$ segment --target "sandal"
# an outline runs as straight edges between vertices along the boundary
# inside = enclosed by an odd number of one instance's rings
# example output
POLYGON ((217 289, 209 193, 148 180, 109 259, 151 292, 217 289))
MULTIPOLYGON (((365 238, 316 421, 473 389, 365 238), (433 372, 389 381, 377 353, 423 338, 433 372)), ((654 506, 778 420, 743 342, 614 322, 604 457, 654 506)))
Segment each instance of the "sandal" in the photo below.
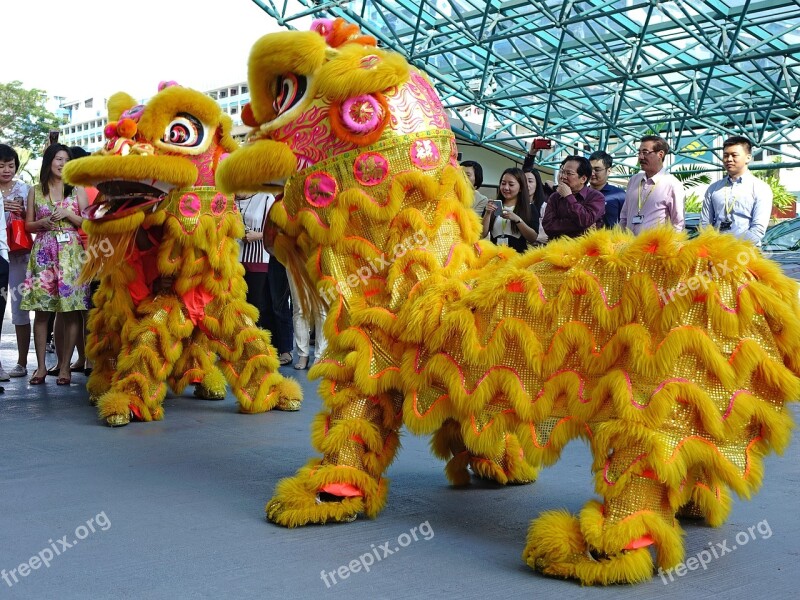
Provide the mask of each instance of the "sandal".
POLYGON ((56 384, 61 386, 64 385, 70 385, 71 383, 71 378, 69 377, 58 377, 56 381, 56 384))
POLYGON ((33 376, 29 381, 30 386, 31 385, 40 385, 45 383, 46 376, 33 376))
POLYGON ((309 361, 309 357, 305 356, 302 356, 298 358, 298 362, 294 364, 294 369, 299 370, 304 370, 308 368, 309 361))
POLYGON ((279 362, 280 366, 285 366, 289 365, 292 361, 293 359, 291 353, 287 352, 285 352, 279 355, 279 362))
POLYGON ((47 370, 46 372, 47 376, 59 377, 58 376, 60 372, 60 367, 57 365, 52 368, 48 369, 47 370))
POLYGON ((70 366, 70 371, 74 373, 82 373, 86 370, 84 365, 78 366, 74 364, 70 366))

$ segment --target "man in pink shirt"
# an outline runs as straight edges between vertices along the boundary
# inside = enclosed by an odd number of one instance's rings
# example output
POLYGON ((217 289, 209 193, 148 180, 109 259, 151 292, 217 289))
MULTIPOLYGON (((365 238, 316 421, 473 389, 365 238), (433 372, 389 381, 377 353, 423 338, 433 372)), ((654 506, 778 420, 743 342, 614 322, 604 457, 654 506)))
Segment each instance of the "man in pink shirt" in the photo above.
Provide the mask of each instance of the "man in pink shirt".
POLYGON ((646 229, 669 222, 678 232, 684 228, 684 205, 685 193, 682 183, 664 169, 664 160, 669 151, 669 146, 661 136, 649 135, 641 138, 638 154, 639 162, 642 170, 630 179, 626 192, 625 201, 620 216, 620 226, 637 234, 646 229))

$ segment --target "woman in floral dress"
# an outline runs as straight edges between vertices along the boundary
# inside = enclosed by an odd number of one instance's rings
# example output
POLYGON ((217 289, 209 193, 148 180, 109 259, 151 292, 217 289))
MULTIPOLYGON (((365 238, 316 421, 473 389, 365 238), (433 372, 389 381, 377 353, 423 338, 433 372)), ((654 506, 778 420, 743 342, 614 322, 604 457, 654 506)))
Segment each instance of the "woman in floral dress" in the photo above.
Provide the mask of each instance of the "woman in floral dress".
POLYGON ((62 181, 62 169, 70 158, 68 147, 54 143, 45 150, 40 175, 40 183, 29 191, 27 206, 26 229, 36 235, 22 292, 22 309, 35 311, 34 328, 34 342, 37 358, 37 369, 30 381, 33 386, 44 383, 47 372, 45 358, 48 319, 53 312, 60 313, 59 319, 63 319, 64 334, 57 352, 60 366, 57 385, 69 385, 71 380, 70 362, 82 325, 82 312, 88 308, 88 285, 78 285, 77 280, 87 256, 78 232, 83 219, 80 215, 87 205, 85 190, 67 185, 62 181))

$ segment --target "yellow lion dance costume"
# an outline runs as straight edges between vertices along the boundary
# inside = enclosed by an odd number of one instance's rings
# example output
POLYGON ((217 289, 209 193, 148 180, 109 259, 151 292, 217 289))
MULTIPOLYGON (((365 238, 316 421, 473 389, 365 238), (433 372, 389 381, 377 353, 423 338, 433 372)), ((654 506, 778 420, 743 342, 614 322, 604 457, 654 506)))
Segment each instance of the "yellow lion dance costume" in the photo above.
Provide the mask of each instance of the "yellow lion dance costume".
POLYGON ((146 421, 162 419, 167 384, 178 394, 190 383, 200 383, 205 397, 224 397, 226 378, 244 413, 264 412, 273 408, 299 410, 301 397, 299 384, 278 374, 278 361, 268 333, 256 327, 257 310, 246 302, 246 289, 236 241, 244 235, 244 225, 232 198, 215 190, 215 174, 220 161, 237 147, 230 135, 231 122, 214 100, 199 92, 167 82, 146 105, 139 105, 126 93, 117 93, 109 101, 108 142, 96 155, 69 163, 63 174, 71 184, 96 186, 101 194, 84 223, 91 247, 107 239, 115 249, 109 258, 94 252, 82 275, 87 279, 99 274, 100 284, 89 319, 87 354, 96 365, 86 386, 102 417, 112 426, 126 425, 132 417, 146 421))
POLYGON ((266 511, 269 519, 285 526, 353 520, 359 512, 374 518, 386 503, 388 484, 382 474, 395 456, 401 424, 416 433, 433 433, 433 451, 450 460, 445 472, 456 485, 469 482, 468 468, 502 483, 532 481, 537 466, 554 463, 569 440, 582 436, 593 451, 596 489, 603 502, 590 500, 577 518, 565 512, 546 512, 532 523, 523 557, 531 568, 591 585, 642 581, 653 576, 652 545, 660 568, 676 567, 685 554, 676 515, 701 516, 719 526, 730 510, 729 488, 745 498, 760 486, 764 454, 787 446, 792 422, 784 403, 797 399, 800 388, 800 312, 798 286, 748 244, 709 230, 692 241, 670 230, 650 231, 636 238, 618 231, 600 231, 581 238, 561 240, 522 255, 479 241, 479 223, 470 210, 472 193, 456 162, 456 145, 441 104, 427 80, 399 55, 379 49, 350 24, 320 20, 308 31, 263 36, 252 48, 249 64, 251 136, 248 143, 222 165, 217 180, 223 190, 252 191, 285 179, 285 194, 269 216, 283 230, 275 246, 298 280, 310 281, 331 306, 324 326, 329 348, 310 374, 322 378, 320 389, 326 408, 313 425, 312 442, 323 455, 280 484, 266 511))

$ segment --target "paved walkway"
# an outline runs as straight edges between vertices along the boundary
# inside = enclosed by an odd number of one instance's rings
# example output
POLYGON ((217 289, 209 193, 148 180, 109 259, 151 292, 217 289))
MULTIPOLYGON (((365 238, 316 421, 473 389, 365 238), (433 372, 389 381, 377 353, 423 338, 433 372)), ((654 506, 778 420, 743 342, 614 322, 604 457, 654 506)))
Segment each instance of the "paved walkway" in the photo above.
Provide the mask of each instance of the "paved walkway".
MULTIPOLYGON (((468 489, 451 489, 443 474, 443 465, 427 450, 427 439, 406 435, 398 459, 388 472, 393 484, 389 504, 378 519, 289 530, 265 522, 263 509, 279 478, 292 474, 311 455, 308 424, 321 407, 314 382, 302 381, 307 399, 300 413, 239 414, 232 396, 217 402, 172 397, 166 401, 166 420, 112 429, 100 424, 86 399, 83 375, 76 375, 70 388, 57 387, 52 377, 45 386, 31 387, 24 378, 5 383, 0 403, 0 569, 16 570, 17 582, 0 580, 0 598, 178 598, 350 598, 566 598, 724 598, 750 600, 768 595, 772 599, 794 598, 800 586, 798 496, 800 477, 797 436, 785 456, 767 458, 764 491, 749 502, 737 500, 728 523, 718 530, 686 524, 687 559, 714 544, 724 544, 733 551, 670 581, 656 576, 645 585, 586 589, 573 582, 544 578, 530 570, 521 559, 528 523, 542 510, 564 507, 575 513, 591 495, 590 454, 582 443, 570 444, 555 467, 544 470, 535 485, 504 488, 477 481, 468 489), (387 544, 392 554, 359 571, 342 578, 321 577, 387 544)), ((5 368, 13 366, 12 333, 5 325, 0 353, 5 368)))

